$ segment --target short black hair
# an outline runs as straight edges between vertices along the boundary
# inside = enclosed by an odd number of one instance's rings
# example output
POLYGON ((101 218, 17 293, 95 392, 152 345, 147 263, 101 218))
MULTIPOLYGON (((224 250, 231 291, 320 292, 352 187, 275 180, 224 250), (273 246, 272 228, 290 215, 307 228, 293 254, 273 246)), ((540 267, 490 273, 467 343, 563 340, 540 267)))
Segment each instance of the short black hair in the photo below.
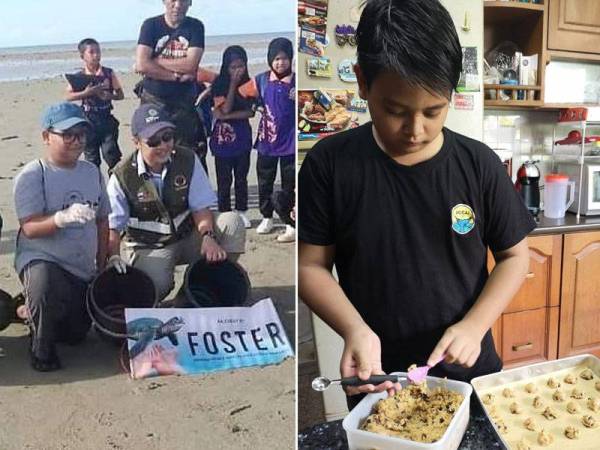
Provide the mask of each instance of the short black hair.
POLYGON ((449 13, 438 0, 367 0, 357 28, 357 61, 368 87, 381 72, 388 71, 396 73, 404 78, 410 83, 421 87, 430 92, 449 98, 457 86, 462 68, 462 50, 454 24, 449 13))
POLYGON ((94 45, 100 47, 100 45, 98 41, 92 38, 85 38, 78 43, 78 50, 82 55, 86 49, 87 46, 94 45))

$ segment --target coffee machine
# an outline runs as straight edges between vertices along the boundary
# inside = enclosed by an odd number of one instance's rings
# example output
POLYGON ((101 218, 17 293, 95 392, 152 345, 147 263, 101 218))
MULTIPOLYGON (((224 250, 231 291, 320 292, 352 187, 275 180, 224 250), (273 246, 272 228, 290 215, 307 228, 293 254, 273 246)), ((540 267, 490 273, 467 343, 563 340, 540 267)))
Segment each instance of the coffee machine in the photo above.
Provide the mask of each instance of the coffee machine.
POLYGON ((539 185, 540 173, 539 168, 534 164, 539 161, 525 161, 518 170, 516 178, 515 187, 521 196, 527 208, 536 219, 540 211, 540 192, 539 185))

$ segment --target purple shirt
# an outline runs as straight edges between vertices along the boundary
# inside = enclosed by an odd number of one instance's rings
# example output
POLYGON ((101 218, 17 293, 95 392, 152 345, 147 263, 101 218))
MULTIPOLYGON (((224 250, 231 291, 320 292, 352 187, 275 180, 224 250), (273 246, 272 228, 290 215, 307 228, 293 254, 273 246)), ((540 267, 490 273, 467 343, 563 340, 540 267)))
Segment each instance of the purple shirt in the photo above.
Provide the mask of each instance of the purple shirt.
POLYGON ((278 80, 269 72, 263 92, 258 91, 262 97, 264 109, 259 125, 257 138, 255 146, 259 153, 268 156, 286 156, 295 154, 295 74, 291 74, 291 81, 288 76, 284 81, 278 80))
POLYGON ((210 140, 210 148, 214 156, 223 157, 233 157, 250 151, 252 147, 252 130, 248 119, 239 119, 235 120, 216 120, 213 129, 210 140))

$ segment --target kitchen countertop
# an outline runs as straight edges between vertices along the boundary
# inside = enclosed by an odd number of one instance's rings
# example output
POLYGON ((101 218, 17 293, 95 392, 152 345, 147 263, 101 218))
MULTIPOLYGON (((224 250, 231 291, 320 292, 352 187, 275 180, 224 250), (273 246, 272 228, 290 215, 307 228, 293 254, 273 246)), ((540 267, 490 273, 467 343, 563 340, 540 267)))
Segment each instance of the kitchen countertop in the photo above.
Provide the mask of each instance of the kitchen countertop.
MULTIPOLYGON (((495 449, 502 450, 506 448, 500 443, 492 426, 485 416, 481 406, 474 396, 472 396, 470 406, 470 420, 466 432, 460 445, 458 450, 493 450, 495 449)), ((347 450, 348 448, 345 432, 342 427, 342 420, 340 420, 316 425, 300 432, 298 436, 298 449, 301 450, 347 450)))
POLYGON ((600 216, 581 216, 578 222, 575 214, 571 213, 566 213, 565 217, 560 219, 550 219, 543 216, 543 212, 541 212, 536 221, 538 226, 529 235, 554 234, 584 231, 600 230, 600 216))

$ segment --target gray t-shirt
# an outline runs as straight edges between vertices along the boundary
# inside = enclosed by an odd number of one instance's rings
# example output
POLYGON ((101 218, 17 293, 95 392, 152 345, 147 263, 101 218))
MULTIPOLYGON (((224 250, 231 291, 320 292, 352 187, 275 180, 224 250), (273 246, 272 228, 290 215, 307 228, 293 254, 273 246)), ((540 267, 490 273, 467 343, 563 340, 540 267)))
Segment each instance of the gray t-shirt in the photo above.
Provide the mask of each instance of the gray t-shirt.
MULTIPOLYGON (((58 167, 45 160, 33 160, 25 166, 15 179, 14 190, 15 209, 19 220, 34 215, 51 215, 76 203, 88 204, 96 210, 97 218, 107 218, 110 208, 103 178, 96 166, 86 161, 78 161, 74 168, 68 169, 58 167)), ((15 268, 19 274, 30 261, 39 260, 54 262, 67 271, 87 281, 93 277, 96 271, 97 229, 95 220, 84 224, 74 224, 58 230, 55 234, 46 237, 30 239, 20 232, 17 239, 15 259, 15 268)))

